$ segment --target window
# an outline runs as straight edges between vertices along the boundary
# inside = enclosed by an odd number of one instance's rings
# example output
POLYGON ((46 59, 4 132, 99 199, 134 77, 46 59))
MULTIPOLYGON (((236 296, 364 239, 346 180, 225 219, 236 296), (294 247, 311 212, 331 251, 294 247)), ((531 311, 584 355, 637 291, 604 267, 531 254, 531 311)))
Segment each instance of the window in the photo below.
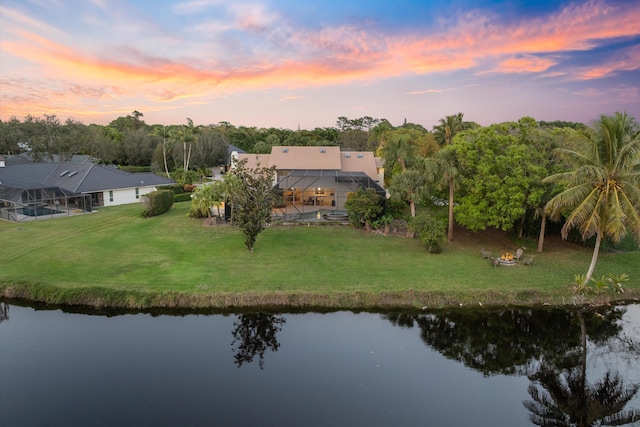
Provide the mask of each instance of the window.
POLYGON ((115 201, 114 200, 113 190, 110 190, 109 193, 109 201, 111 202, 115 201))
POLYGON ((363 153, 358 153, 358 157, 357 155, 358 158, 363 158, 363 153))
POLYGON ((320 153, 325 153, 326 151, 326 149, 324 148, 320 148, 320 153))
POLYGON ((282 152, 285 153, 286 153, 290 150, 286 147, 284 148, 282 148, 282 152))
POLYGON ((135 191, 135 198, 138 199, 139 199, 139 188, 136 188, 135 191))
POLYGON ((344 157, 346 158, 350 158, 351 157, 351 153, 344 153, 344 157))

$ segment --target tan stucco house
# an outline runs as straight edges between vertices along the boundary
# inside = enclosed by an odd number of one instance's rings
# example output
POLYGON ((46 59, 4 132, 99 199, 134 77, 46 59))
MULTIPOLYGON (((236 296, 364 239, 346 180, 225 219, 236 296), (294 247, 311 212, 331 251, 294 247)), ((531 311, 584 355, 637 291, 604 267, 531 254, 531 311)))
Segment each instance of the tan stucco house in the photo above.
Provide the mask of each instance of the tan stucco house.
POLYGON ((344 204, 349 193, 356 191, 359 187, 372 188, 384 196, 383 182, 384 178, 380 160, 375 157, 373 152, 359 151, 342 151, 337 146, 273 146, 270 154, 233 154, 234 159, 241 160, 246 159, 247 167, 254 168, 259 165, 265 167, 276 166, 274 186, 283 193, 283 209, 288 212, 309 213, 324 210, 344 210, 344 204))

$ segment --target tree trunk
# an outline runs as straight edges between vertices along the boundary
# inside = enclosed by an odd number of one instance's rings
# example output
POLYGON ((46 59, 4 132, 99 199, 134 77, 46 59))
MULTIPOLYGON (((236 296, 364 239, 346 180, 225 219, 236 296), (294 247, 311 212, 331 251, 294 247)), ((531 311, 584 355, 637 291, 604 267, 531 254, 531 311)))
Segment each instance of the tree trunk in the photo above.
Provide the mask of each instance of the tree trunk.
POLYGON ((188 169, 190 161, 190 157, 192 148, 192 144, 190 141, 189 146, 188 155, 187 155, 185 171, 188 169))
POLYGON ((526 212, 521 218, 520 225, 519 223, 518 237, 521 238, 523 237, 524 227, 524 226, 526 219, 526 212))
POLYGON ((163 138, 163 157, 165 169, 167 176, 170 180, 170 175, 168 169, 167 159, 166 154, 166 142, 163 138))
POLYGON ((186 142, 183 142, 183 169, 186 173, 187 167, 187 157, 186 146, 186 142))
POLYGON ((454 233, 454 215, 453 211, 454 199, 454 185, 453 178, 449 178, 449 214, 448 237, 448 241, 452 241, 454 233))
POLYGON ((539 237, 538 241, 537 252, 542 252, 543 248, 546 224, 546 213, 542 213, 541 223, 539 237))
POLYGON ((589 282, 593 274, 598 256, 600 247, 601 239, 601 234, 599 231, 596 235, 596 240, 592 257, 590 265, 587 274, 586 273, 585 283, 589 282))

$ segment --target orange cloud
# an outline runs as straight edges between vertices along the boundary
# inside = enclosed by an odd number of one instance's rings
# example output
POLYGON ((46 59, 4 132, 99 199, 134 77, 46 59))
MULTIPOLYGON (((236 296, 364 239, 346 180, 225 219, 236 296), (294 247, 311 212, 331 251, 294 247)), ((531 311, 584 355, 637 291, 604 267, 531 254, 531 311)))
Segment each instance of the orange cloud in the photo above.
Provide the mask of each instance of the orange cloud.
MULTIPOLYGON (((368 29, 347 26, 327 27, 314 31, 285 27, 277 27, 289 38, 282 40, 275 30, 261 38, 259 46, 246 46, 247 53, 241 54, 226 46, 230 58, 210 47, 212 54, 200 43, 190 56, 187 43, 183 52, 172 54, 170 48, 154 55, 153 42, 146 43, 151 48, 101 45, 98 49, 73 45, 72 35, 13 10, 0 6, 5 25, 0 43, 1 52, 38 66, 42 76, 36 83, 17 88, 15 79, 6 84, 7 76, 3 76, 0 116, 47 111, 47 104, 63 111, 78 111, 85 115, 90 101, 104 111, 111 107, 102 102, 126 99, 145 99, 169 109, 175 102, 187 100, 196 103, 228 93, 274 87, 298 88, 391 78, 406 75, 417 75, 472 69, 475 74, 498 73, 536 73, 542 77, 562 76, 587 80, 609 75, 621 70, 634 70, 640 67, 640 48, 635 48, 607 63, 588 69, 549 70, 560 63, 569 52, 597 47, 605 40, 640 35, 640 8, 635 5, 611 5, 598 0, 570 5, 555 15, 509 23, 499 22, 496 17, 472 11, 434 29, 425 29, 413 34, 387 35, 368 29)), ((246 15, 237 9, 239 28, 254 33, 268 32, 278 19, 262 9, 246 15)), ((217 2, 193 1, 180 6, 186 13, 217 2)), ((426 93, 430 91, 415 91, 408 94, 426 93)), ((144 46, 145 39, 135 46, 144 46)))

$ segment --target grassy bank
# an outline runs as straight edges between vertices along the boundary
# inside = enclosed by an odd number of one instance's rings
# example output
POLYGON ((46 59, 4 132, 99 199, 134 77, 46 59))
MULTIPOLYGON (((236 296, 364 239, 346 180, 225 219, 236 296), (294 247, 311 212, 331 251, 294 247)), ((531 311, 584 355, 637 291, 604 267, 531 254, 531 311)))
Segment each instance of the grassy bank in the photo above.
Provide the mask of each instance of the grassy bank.
MULTIPOLYGON (((254 253, 246 252, 239 230, 228 226, 206 226, 200 221, 187 218, 189 202, 177 204, 169 213, 156 218, 144 219, 139 216, 140 206, 134 205, 104 208, 90 215, 17 224, 0 221, 0 295, 51 303, 140 308, 151 307, 226 307, 272 305, 342 308, 412 306, 440 306, 464 304, 492 304, 561 303, 570 300, 573 274, 586 272, 592 250, 549 238, 544 253, 527 252, 536 255, 533 266, 493 267, 478 255, 481 246, 497 255, 505 250, 514 251, 516 246, 503 233, 459 234, 459 239, 445 246, 442 255, 429 255, 417 239, 367 234, 349 227, 271 226, 259 236, 254 253)), ((640 294, 640 253, 601 254, 595 277, 611 272, 629 274, 632 280, 625 285, 625 298, 638 298, 640 294)))

